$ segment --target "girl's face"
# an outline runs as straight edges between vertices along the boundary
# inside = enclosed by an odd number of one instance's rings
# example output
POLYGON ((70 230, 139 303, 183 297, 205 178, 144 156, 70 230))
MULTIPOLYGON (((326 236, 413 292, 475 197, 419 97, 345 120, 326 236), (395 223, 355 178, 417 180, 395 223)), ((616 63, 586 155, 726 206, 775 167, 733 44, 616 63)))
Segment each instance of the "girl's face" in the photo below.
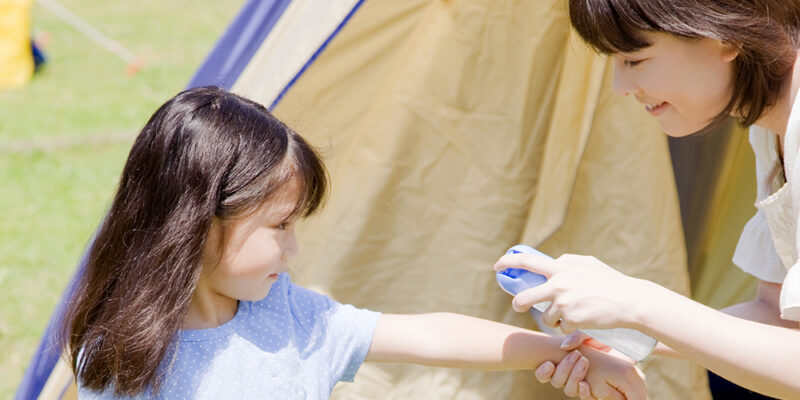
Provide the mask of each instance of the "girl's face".
POLYGON ((704 129, 725 107, 731 98, 733 74, 733 61, 739 53, 735 47, 713 39, 686 39, 664 33, 645 33, 645 37, 651 42, 651 46, 629 53, 619 53, 614 56, 615 66, 614 90, 621 94, 634 96, 652 116, 657 118, 662 129, 670 136, 682 137, 704 129))
POLYGON ((278 194, 249 216, 229 221, 223 222, 215 218, 207 238, 203 260, 203 273, 201 281, 214 294, 237 300, 258 301, 266 297, 272 285, 278 279, 278 274, 287 271, 287 263, 297 254, 298 250, 295 234, 295 218, 291 214, 297 203, 299 192, 299 185, 295 178, 284 185, 283 192, 278 194))

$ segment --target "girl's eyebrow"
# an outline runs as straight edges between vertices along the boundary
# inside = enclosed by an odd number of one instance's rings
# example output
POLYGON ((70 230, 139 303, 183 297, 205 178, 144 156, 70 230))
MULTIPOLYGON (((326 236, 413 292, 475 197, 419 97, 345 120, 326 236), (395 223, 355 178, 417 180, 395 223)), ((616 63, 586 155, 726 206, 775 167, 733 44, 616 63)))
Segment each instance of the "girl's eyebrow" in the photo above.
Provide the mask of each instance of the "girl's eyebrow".
POLYGON ((281 207, 278 209, 272 209, 270 214, 276 218, 282 221, 290 219, 295 213, 296 205, 291 205, 293 206, 281 207))

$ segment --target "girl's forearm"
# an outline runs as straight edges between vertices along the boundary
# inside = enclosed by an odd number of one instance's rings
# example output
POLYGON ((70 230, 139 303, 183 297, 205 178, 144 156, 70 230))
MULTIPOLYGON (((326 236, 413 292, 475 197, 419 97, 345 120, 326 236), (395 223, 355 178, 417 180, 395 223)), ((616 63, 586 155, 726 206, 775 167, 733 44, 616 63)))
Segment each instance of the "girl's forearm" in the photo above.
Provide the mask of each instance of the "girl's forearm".
POLYGON ((409 362, 442 367, 492 369, 533 369, 545 361, 559 362, 567 353, 559 348, 561 339, 536 332, 482 319, 452 313, 434 313, 432 314, 410 315, 385 314, 380 317, 368 356, 366 361, 383 362, 409 362))
POLYGON ((650 286, 651 297, 639 307, 634 327, 659 339, 666 345, 690 359, 726 378, 749 389, 775 397, 788 399, 800 398, 800 381, 797 374, 800 369, 800 330, 768 325, 731 316, 700 304, 651 282, 641 281, 650 286))

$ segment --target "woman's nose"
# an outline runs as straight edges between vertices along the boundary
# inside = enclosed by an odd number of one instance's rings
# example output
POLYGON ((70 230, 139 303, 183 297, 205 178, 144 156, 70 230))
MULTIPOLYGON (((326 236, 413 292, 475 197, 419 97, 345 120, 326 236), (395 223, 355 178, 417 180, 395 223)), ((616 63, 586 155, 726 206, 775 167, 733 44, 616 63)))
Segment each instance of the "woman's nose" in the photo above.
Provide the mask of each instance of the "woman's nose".
POLYGON ((614 65, 614 75, 613 90, 620 95, 630 95, 638 92, 638 88, 632 79, 631 75, 624 66, 620 60, 615 60, 614 65))

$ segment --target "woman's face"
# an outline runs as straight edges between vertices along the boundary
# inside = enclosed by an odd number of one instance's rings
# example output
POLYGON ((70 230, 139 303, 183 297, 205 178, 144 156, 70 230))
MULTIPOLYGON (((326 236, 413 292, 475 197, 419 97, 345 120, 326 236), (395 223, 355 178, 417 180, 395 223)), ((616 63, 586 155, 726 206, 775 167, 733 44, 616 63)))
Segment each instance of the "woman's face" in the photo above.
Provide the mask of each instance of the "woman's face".
POLYGON ((697 132, 706 127, 725 107, 731 99, 733 75, 733 61, 739 53, 735 47, 713 39, 686 39, 663 33, 645 33, 645 37, 651 42, 651 46, 629 53, 619 53, 615 55, 615 77, 614 88, 619 94, 633 95, 651 115, 658 119, 662 129, 670 136, 681 137, 697 132))

